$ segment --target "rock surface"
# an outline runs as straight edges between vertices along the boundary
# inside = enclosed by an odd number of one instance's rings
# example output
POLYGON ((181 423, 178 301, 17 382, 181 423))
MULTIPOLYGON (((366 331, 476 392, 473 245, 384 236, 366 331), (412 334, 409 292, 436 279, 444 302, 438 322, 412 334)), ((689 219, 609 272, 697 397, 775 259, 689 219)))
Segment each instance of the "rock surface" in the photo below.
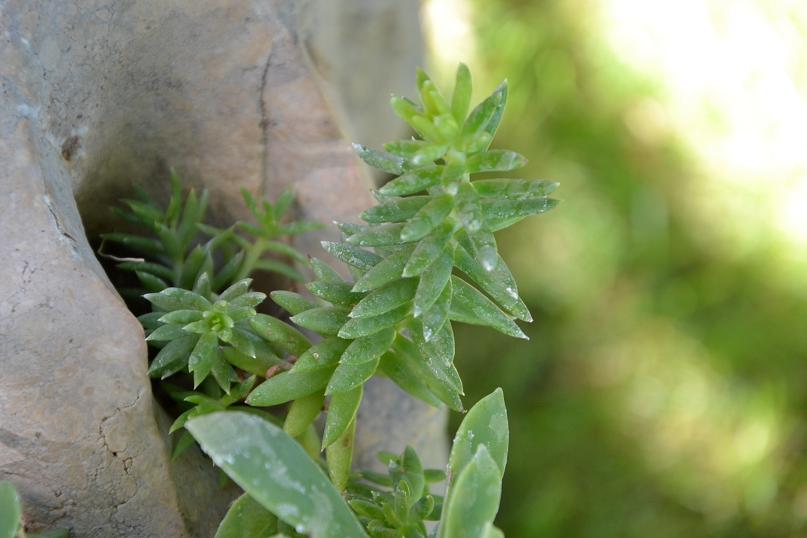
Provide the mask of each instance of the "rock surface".
MULTIPOLYGON (((86 238, 110 227, 109 207, 137 181, 159 196, 166 193, 167 168, 172 165, 190 182, 211 189, 212 216, 221 222, 243 215, 239 188, 274 195, 287 185, 295 187, 301 216, 326 222, 353 217, 371 203, 366 181, 322 91, 320 81, 305 51, 316 51, 317 40, 298 32, 300 15, 291 0, 137 0, 0 0, 0 284, 0 479, 11 479, 20 489, 33 526, 69 526, 76 537, 210 537, 234 492, 218 489, 213 467, 196 452, 170 463, 164 415, 151 396, 142 330, 123 304, 95 258, 86 238)), ((386 417, 360 426, 358 447, 400 450, 414 431, 430 466, 444 460, 443 417, 380 381, 368 389, 368 416, 386 417), (394 424, 405 417, 406 427, 394 424)), ((308 237, 299 246, 313 254, 320 238, 308 237)), ((401 60, 405 76, 412 77, 408 61, 401 60)), ((401 2, 401 9, 413 9, 414 2, 401 2)))

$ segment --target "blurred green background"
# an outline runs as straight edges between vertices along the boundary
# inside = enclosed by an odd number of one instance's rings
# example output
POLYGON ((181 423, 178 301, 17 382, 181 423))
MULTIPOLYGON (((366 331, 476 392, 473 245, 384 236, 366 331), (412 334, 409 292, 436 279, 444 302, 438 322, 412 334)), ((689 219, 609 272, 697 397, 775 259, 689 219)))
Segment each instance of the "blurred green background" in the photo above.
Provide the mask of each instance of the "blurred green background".
POLYGON ((535 318, 526 343, 467 326, 458 335, 457 357, 470 404, 499 384, 506 390, 513 442, 498 525, 512 537, 807 537, 807 169, 807 5, 804 1, 685 0, 665 2, 634 0, 548 1, 524 0, 428 0, 422 6, 434 74, 448 89, 457 61, 466 61, 476 77, 476 100, 484 96, 507 76, 512 96, 496 145, 519 151, 531 159, 524 177, 559 180, 561 207, 500 234, 499 242, 535 318))

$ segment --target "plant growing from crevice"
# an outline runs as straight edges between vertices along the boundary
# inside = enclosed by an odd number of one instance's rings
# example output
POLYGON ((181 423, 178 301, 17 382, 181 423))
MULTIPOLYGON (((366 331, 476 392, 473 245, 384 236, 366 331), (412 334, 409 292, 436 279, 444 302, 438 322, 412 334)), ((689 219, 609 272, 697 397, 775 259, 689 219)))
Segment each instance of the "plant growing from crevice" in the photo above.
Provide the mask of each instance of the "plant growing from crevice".
MULTIPOLYGON (((425 471, 411 448, 398 455, 382 454, 389 469, 386 476, 352 472, 353 440, 365 383, 374 375, 385 375, 410 394, 430 404, 463 411, 461 379, 454 365, 454 322, 486 326, 515 337, 526 338, 516 321, 531 321, 530 313, 518 294, 516 282, 497 249, 494 233, 527 217, 553 209, 557 202, 548 196, 558 185, 545 181, 489 177, 521 166, 527 161, 515 152, 489 148, 506 106, 507 88, 505 82, 469 113, 471 82, 469 70, 460 64, 452 97, 446 100, 424 72, 417 73, 420 103, 393 96, 392 109, 413 128, 419 137, 385 144, 383 151, 356 145, 357 154, 371 165, 397 177, 376 191, 378 204, 361 214, 364 224, 338 224, 343 240, 322 243, 325 250, 348 266, 350 279, 321 259, 307 260, 287 243, 290 236, 315 229, 315 225, 285 220, 294 197, 287 191, 273 204, 243 195, 254 221, 220 229, 204 224, 208 193, 183 195, 179 178, 172 173, 172 193, 165 211, 142 193, 119 211, 122 218, 145 229, 148 234, 114 233, 103 238, 143 257, 118 259, 120 268, 135 273, 152 311, 140 317, 154 354, 148 370, 180 410, 171 432, 187 428, 212 458, 246 493, 233 506, 218 531, 218 537, 308 534, 312 536, 430 537, 428 521, 439 521, 436 537, 501 537, 494 525, 507 451, 507 422, 501 390, 493 393, 468 411, 452 448, 446 499, 430 492, 428 483, 441 478, 439 471, 425 471), (257 311, 267 296, 251 289, 251 275, 268 270, 304 283, 295 264, 308 265, 315 278, 305 284, 306 292, 274 290, 269 297, 289 314, 286 320, 257 311), (313 423, 325 411, 322 437, 313 423)), ((175 457, 194 442, 188 431, 175 441, 175 457)))
MULTIPOLYGON (((388 491, 351 482, 352 446, 364 383, 377 373, 388 377, 412 395, 431 404, 462 411, 462 381, 454 366, 454 322, 484 325, 514 337, 527 338, 515 322, 532 320, 518 293, 515 280, 497 250, 494 233, 530 215, 547 211, 558 203, 548 197, 556 183, 518 179, 473 179, 476 173, 509 171, 524 164, 525 159, 512 151, 489 149, 506 103, 507 87, 504 83, 468 115, 471 84, 467 67, 459 66, 453 98, 446 100, 423 71, 417 75, 421 104, 395 96, 392 107, 421 137, 386 144, 383 151, 356 146, 359 156, 373 166, 398 176, 377 191, 378 204, 361 214, 365 225, 339 224, 344 241, 323 243, 324 249, 347 265, 352 276, 348 280, 323 260, 310 260, 315 279, 304 286, 315 299, 290 291, 271 292, 272 300, 289 312, 291 324, 254 310, 264 296, 249 290, 249 280, 240 280, 217 295, 206 284, 191 291, 173 287, 146 296, 156 311, 147 318, 150 341, 166 343, 151 365, 152 374, 162 377, 186 368, 194 374, 194 387, 204 383, 209 372, 226 394, 238 371, 253 374, 258 381, 244 402, 259 409, 289 404, 283 428, 291 437, 306 438, 310 456, 312 424, 328 401, 321 447, 326 453, 325 464, 335 491, 347 493, 367 532, 374 536, 426 536, 424 520, 436 516, 437 501, 407 475, 417 458, 410 450, 393 459, 388 491), (315 344, 292 324, 319 336, 315 344)), ((474 519, 466 514, 475 501, 461 492, 487 482, 500 482, 505 452, 487 447, 470 453, 456 446, 452 454, 452 479, 439 536, 495 536, 492 524, 495 508, 474 519), (463 525, 478 522, 471 535, 463 525)), ((203 396, 186 396, 184 401, 197 404, 178 420, 203 438, 203 418, 184 419, 201 414, 201 401, 211 410, 236 403, 232 397, 207 401, 203 396)), ((336 535, 296 518, 255 497, 282 520, 317 536, 336 535)), ((221 440, 235 452, 242 440, 224 436, 221 440)), ((234 469, 221 462, 223 468, 249 492, 234 469)), ((201 441, 205 449, 215 455, 217 450, 201 441)), ((225 414, 216 428, 235 415, 225 414)))

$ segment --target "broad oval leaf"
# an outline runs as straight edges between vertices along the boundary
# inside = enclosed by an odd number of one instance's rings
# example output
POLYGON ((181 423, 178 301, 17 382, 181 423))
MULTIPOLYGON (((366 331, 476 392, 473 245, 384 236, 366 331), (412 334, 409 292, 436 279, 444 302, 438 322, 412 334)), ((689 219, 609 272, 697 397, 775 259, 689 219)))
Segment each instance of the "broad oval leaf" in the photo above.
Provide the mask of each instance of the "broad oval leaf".
POLYGON ((498 510, 501 494, 501 476, 499 468, 484 445, 480 445, 473 457, 461 472, 450 489, 446 503, 443 509, 439 535, 440 538, 455 538, 484 537, 498 510))
POLYGON ((456 477, 471 460, 480 445, 484 445, 500 470, 502 476, 506 467, 509 439, 509 431, 506 406, 501 388, 497 388, 490 394, 478 401, 468 412, 460 425, 453 441, 449 462, 449 466, 452 476, 456 477))
POLYGON ((192 419, 185 426, 192 433, 203 449, 234 481, 259 503, 300 532, 316 538, 358 538, 367 536, 353 513, 322 471, 311 459, 300 445, 276 426, 257 416, 241 412, 219 412, 192 419))

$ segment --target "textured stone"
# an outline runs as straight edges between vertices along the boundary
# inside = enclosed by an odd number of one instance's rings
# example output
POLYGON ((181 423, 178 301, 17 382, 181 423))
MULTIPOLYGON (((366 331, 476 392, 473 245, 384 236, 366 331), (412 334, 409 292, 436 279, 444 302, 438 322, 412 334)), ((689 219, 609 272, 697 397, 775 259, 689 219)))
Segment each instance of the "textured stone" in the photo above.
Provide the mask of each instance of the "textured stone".
MULTIPOLYGON (((212 217, 223 223, 243 215, 239 188, 272 195, 291 184, 297 193, 299 215, 326 222, 353 217, 371 203, 367 182, 339 128, 301 42, 316 48, 316 40, 298 32, 298 15, 291 0, 173 0, 0 0, 0 270, 0 477, 19 485, 31 520, 38 526, 68 526, 79 537, 157 537, 210 536, 234 492, 218 489, 214 468, 194 450, 172 464, 165 433, 167 418, 152 398, 142 331, 107 279, 86 239, 111 225, 109 206, 138 182, 158 196, 166 194, 167 167, 174 166, 190 183, 211 189, 212 217)), ((409 432, 422 432, 414 444, 427 452, 430 466, 444 460, 443 417, 380 380, 368 388, 367 422, 359 428, 359 447, 400 450, 409 432)), ((309 252, 319 252, 318 237, 310 236, 297 245, 309 252)), ((324 74, 344 81, 344 70, 324 74)), ((368 118, 382 112, 367 108, 368 118)), ((345 102, 359 102, 345 94, 345 102)))

